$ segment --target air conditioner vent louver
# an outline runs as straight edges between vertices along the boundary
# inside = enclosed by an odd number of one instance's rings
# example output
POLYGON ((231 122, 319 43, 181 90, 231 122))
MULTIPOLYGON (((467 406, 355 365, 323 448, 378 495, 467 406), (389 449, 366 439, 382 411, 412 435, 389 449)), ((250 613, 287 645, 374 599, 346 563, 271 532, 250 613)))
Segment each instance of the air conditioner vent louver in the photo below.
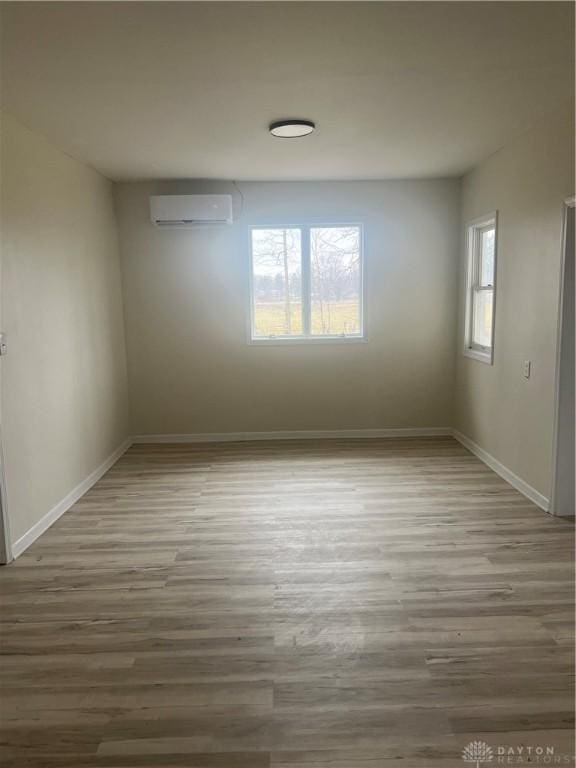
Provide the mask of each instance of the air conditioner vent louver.
POLYGON ((226 224, 229 222, 224 219, 220 219, 208 221, 203 221, 192 219, 185 219, 183 220, 161 220, 153 222, 160 227, 165 227, 193 225, 220 224, 226 224))
POLYGON ((150 196, 150 217, 153 224, 158 227, 165 228, 192 228, 200 226, 232 224, 233 220, 232 207, 232 199, 230 195, 167 195, 167 196, 150 196))

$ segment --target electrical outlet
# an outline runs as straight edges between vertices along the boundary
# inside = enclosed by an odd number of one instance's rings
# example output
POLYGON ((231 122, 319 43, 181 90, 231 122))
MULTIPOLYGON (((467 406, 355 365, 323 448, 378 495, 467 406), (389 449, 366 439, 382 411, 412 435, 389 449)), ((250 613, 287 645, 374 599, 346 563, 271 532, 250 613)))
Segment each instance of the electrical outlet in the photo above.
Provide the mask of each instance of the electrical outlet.
POLYGON ((529 379, 531 374, 531 361, 527 360, 523 361, 523 376, 527 379, 529 379))

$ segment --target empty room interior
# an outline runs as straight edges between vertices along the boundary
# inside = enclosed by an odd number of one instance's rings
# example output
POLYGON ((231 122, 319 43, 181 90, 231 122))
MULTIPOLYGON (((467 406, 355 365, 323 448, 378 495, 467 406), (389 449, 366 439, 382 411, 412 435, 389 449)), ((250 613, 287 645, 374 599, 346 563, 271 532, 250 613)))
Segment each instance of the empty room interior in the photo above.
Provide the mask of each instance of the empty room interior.
POLYGON ((0 551, 0 764, 5 768, 448 768, 466 765, 566 765, 574 763, 574 2, 156 2, 48 2, 1 2, 0 551))

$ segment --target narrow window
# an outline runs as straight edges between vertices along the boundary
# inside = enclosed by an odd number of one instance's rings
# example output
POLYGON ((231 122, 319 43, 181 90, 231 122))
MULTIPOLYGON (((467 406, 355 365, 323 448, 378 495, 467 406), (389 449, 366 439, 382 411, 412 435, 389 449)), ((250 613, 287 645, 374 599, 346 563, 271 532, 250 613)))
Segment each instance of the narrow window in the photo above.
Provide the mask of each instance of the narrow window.
POLYGON ((494 213, 470 223, 467 228, 467 252, 468 256, 467 273, 466 318, 464 354, 489 364, 493 362, 496 263, 496 245, 497 231, 496 214, 494 213))
POLYGON ((286 337, 301 336, 303 331, 302 316, 302 243, 301 230, 296 228, 269 229, 257 228, 252 230, 252 277, 253 297, 252 338, 267 337, 286 337))
POLYGON ((337 340, 357 340, 363 338, 362 268, 362 239, 360 225, 339 225, 305 226, 289 227, 252 227, 250 240, 251 254, 251 337, 252 341, 337 340))

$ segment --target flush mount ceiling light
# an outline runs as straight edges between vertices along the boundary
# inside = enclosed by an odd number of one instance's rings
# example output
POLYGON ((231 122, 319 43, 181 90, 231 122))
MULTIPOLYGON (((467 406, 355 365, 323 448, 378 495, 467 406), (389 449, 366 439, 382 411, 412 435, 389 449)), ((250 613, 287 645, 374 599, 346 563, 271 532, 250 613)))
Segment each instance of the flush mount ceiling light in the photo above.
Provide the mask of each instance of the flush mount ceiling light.
POLYGON ((283 138, 293 138, 305 136, 311 133, 315 130, 315 123, 309 120, 289 119, 290 120, 285 120, 273 122, 269 127, 269 131, 273 136, 283 138))

